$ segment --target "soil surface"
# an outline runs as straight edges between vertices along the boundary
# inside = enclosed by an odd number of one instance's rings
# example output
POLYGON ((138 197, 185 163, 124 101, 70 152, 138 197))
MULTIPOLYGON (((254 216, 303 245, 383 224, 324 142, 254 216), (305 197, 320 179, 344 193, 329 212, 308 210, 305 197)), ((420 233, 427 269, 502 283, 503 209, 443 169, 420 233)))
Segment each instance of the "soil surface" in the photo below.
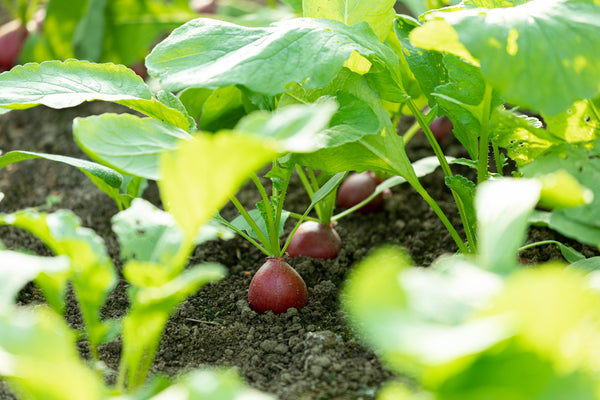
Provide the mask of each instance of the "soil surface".
MULTIPOLYGON (((300 311, 294 309, 280 315, 269 313, 260 316, 249 308, 246 298, 250 279, 264 261, 264 256, 241 238, 206 243, 196 249, 189 264, 215 260, 228 268, 229 274, 224 280, 204 287, 180 306, 168 323, 152 371, 175 375, 194 368, 210 366, 230 366, 238 369, 250 385, 285 400, 316 399, 373 399, 379 387, 393 375, 362 342, 347 324, 345 316, 339 307, 339 293, 350 268, 377 246, 390 242, 402 247, 412 256, 416 265, 428 265, 441 254, 456 252, 456 246, 433 212, 411 187, 403 185, 395 188, 383 211, 368 215, 355 214, 342 219, 336 227, 343 241, 343 249, 336 259, 324 261, 300 257, 289 262, 305 279, 309 292, 309 304, 300 311)), ((104 240, 115 265, 120 268, 118 243, 110 225, 110 218, 119 211, 113 201, 94 186, 88 178, 75 168, 43 160, 29 160, 0 169, 0 190, 6 197, 0 204, 0 212, 6 213, 29 207, 39 207, 48 211, 66 208, 77 214, 85 226, 93 228, 104 240)), ((96 102, 65 110, 53 110, 42 107, 13 112, 0 116, 0 148, 3 152, 22 150, 51 153, 86 158, 73 140, 71 126, 74 117, 106 112, 122 112, 127 110, 108 103, 96 102)), ((24 250, 42 255, 50 255, 49 251, 40 241, 23 231, 0 226, 0 239, 7 248, 24 250)), ((455 226, 461 225, 448 188, 443 185, 443 174, 439 170, 423 179, 423 184, 448 215, 455 226)), ((127 311, 126 281, 122 280, 108 301, 103 311, 105 317, 122 317, 127 311)), ((295 181, 286 202, 286 209, 302 212, 308 204, 308 197, 295 181)), ((121 345, 117 340, 102 347, 100 356, 110 370, 117 370, 121 345)), ((556 239, 571 245, 588 256, 597 255, 594 251, 546 230, 533 230, 529 240, 556 239)), ((412 159, 418 159, 433 154, 422 136, 417 136, 406 146, 412 159)), ((523 256, 532 263, 562 257, 554 247, 529 250, 523 256)), ((30 285, 20 293, 19 300, 23 305, 43 301, 38 291, 30 285)), ((239 193, 240 200, 250 208, 258 198, 258 193, 249 185, 239 193)), ((81 326, 80 316, 71 296, 66 319, 75 327, 81 326)), ((447 155, 464 156, 462 147, 451 138, 442 144, 447 155)), ((157 188, 152 183, 143 197, 160 206, 157 188)), ((0 399, 13 399, 9 389, 0 380, 0 399)), ((222 214, 230 219, 234 214, 228 205, 222 214)), ((468 175, 472 172, 457 167, 455 171, 468 175)), ((86 356, 85 343, 81 343, 81 353, 86 356)))

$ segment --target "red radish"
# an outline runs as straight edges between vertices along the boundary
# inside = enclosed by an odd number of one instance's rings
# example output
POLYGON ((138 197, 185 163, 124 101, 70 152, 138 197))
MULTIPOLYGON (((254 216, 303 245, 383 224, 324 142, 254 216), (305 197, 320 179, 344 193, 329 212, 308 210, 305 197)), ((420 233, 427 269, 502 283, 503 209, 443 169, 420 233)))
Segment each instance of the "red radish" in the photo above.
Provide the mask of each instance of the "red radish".
POLYGON ((446 139, 449 136, 453 129, 453 125, 449 118, 445 116, 436 117, 430 125, 430 128, 434 136, 439 143, 446 139))
POLYGON ((266 261, 256 273, 253 278, 249 286, 248 299, 249 304, 252 309, 259 313, 263 313, 269 310, 276 314, 284 313, 290 308, 302 309, 307 303, 308 299, 308 294, 306 284, 300 275, 282 258, 267 257, 266 261))
POLYGON ((213 14, 216 12, 217 0, 190 0, 189 5, 192 10, 198 13, 205 14, 213 14))
POLYGON ((342 243, 339 235, 333 228, 333 223, 328 226, 323 225, 317 222, 311 221, 306 221, 301 224, 292 237, 286 250, 288 256, 294 258, 300 256, 305 256, 313 258, 328 259, 335 258, 341 249, 342 243))
POLYGON ((0 71, 5 70, 9 70, 17 64, 20 53, 24 43, 28 35, 28 31, 19 20, 14 20, 0 26, 0 71))
POLYGON ((148 76, 147 70, 144 63, 140 61, 138 61, 131 65, 130 68, 131 69, 139 76, 143 79, 145 80, 148 76))
MULTIPOLYGON (((379 180, 371 170, 360 174, 356 173, 349 175, 343 183, 339 186, 337 197, 337 204, 339 208, 347 209, 352 207, 366 199, 375 191, 378 184, 382 182, 380 178, 379 180)), ((375 212, 382 210, 386 197, 391 196, 391 191, 387 189, 365 205, 356 211, 364 214, 375 212)))

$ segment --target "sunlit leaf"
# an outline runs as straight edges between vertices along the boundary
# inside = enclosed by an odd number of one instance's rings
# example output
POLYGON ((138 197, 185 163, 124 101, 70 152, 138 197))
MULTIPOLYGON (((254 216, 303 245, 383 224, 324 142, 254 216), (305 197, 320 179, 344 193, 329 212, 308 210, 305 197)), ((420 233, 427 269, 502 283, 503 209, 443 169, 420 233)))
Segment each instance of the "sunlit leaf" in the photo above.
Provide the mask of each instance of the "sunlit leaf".
POLYGON ((69 276, 69 268, 70 266, 68 258, 64 256, 56 257, 43 257, 25 254, 7 250, 0 252, 0 310, 4 310, 13 305, 18 293, 25 285, 39 276, 45 273, 47 279, 53 279, 57 286, 62 286, 63 291, 66 287, 66 283, 69 276))
POLYGON ((199 135, 193 140, 180 142, 178 150, 164 154, 161 158, 159 187, 164 204, 184 230, 187 238, 193 238, 200 227, 208 221, 226 202, 233 193, 242 185, 249 175, 263 166, 276 157, 278 150, 264 141, 249 135, 243 135, 227 132, 223 132, 215 135, 199 135))
POLYGON ((40 104, 54 108, 73 107, 87 101, 99 100, 116 102, 155 118, 169 123, 187 131, 190 127, 190 121, 180 110, 169 107, 156 99, 146 84, 132 70, 121 65, 109 64, 98 64, 78 60, 48 61, 39 64, 32 63, 17 67, 0 75, 0 107, 15 109, 30 108, 40 104))
POLYGON ((159 78, 164 88, 174 91, 192 87, 215 89, 231 85, 242 85, 255 92, 271 96, 284 92, 289 83, 300 83, 306 88, 318 88, 326 85, 335 77, 351 54, 356 51, 383 72, 388 73, 395 86, 401 85, 401 78, 397 76, 398 60, 391 50, 379 42, 365 22, 351 27, 332 20, 301 18, 274 24, 265 28, 248 28, 216 20, 200 18, 189 22, 177 29, 166 39, 155 47, 146 60, 150 74, 159 78), (318 57, 319 63, 313 62, 318 57))
POLYGON ((42 306, 34 309, 22 310, 18 312, 0 316, 0 375, 22 398, 33 399, 64 400, 104 400, 108 394, 101 378, 80 359, 77 350, 75 334, 62 319, 42 306))
POLYGON ((475 198, 475 207, 477 215, 478 229, 478 263, 485 268, 500 273, 511 272, 516 266, 517 251, 524 239, 528 222, 528 216, 538 202, 542 185, 539 181, 530 179, 506 179, 487 181, 478 186, 475 198))
POLYGON ((600 28, 600 7, 590 0, 534 0, 514 7, 489 9, 467 9, 460 11, 427 14, 428 23, 411 33, 411 39, 417 47, 445 51, 480 62, 483 76, 508 102, 539 111, 551 116, 561 113, 578 100, 596 98, 600 92, 600 56, 596 50, 600 45, 600 36, 595 34, 600 28))
POLYGON ((157 344, 167 321, 175 308, 190 295, 194 293, 205 284, 222 279, 225 275, 225 269, 219 264, 202 264, 187 269, 179 276, 161 285, 151 285, 143 287, 138 287, 135 291, 131 291, 131 311, 123 318, 123 353, 124 361, 127 367, 129 387, 135 387, 141 384, 145 380, 144 362, 148 363, 148 356, 152 360, 157 349, 157 344))
POLYGON ((347 25, 351 25, 363 21, 367 22, 381 41, 386 38, 392 27, 392 21, 395 15, 394 5, 396 0, 373 1, 365 0, 303 0, 302 4, 303 14, 304 17, 318 18, 327 18, 343 22, 347 25))

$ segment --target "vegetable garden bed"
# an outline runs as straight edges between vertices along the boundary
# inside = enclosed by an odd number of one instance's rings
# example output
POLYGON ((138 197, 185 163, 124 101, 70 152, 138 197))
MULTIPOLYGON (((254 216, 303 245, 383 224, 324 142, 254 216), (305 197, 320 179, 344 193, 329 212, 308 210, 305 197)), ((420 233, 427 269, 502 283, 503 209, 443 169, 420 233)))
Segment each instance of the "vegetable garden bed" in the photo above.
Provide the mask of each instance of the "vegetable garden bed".
MULTIPOLYGON (((0 393, 9 399, 92 400, 293 399, 462 400, 598 398, 600 391, 600 255, 600 56, 600 5, 597 0, 467 0, 450 8, 422 13, 444 3, 436 0, 404 2, 418 18, 395 14, 396 1, 267 1, 269 8, 239 13, 229 4, 206 3, 202 7, 220 18, 196 17, 184 0, 133 2, 124 20, 112 2, 94 1, 71 8, 64 0, 50 0, 45 18, 34 19, 35 3, 6 1, 5 6, 20 22, 27 44, 12 47, 27 63, 0 74, 0 332, 0 393), (357 177, 371 188, 345 196, 357 177), (370 198, 383 204, 383 210, 365 213, 370 198), (132 52, 118 44, 139 34, 132 52)), ((15 58, 0 65, 9 69, 15 58)))

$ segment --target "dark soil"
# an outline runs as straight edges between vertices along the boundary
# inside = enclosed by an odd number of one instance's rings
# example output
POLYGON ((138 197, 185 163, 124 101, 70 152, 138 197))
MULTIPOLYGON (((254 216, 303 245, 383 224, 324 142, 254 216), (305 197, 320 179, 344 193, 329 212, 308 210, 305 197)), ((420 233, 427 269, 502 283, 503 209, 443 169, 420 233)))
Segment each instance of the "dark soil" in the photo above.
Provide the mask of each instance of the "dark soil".
MULTIPOLYGON (((246 298, 250 279, 264 261, 263 255, 240 238, 209 242, 197 248, 189 262, 218 261, 228 268, 230 274, 222 281, 205 287, 182 304, 169 321, 152 371, 175 375, 197 367, 214 366, 229 366, 237 368, 251 386, 274 394, 281 399, 373 399, 379 387, 393 376, 347 325, 344 314, 339 307, 339 291, 351 267, 379 245, 390 243, 403 247, 412 257, 416 265, 428 265, 441 254, 456 252, 456 247, 448 233, 424 201, 407 185, 395 188, 383 211, 369 215, 352 215, 342 219, 336 228, 343 240, 343 249, 336 259, 326 261, 303 258, 294 259, 290 262, 304 278, 309 289, 309 304, 300 311, 294 309, 280 315, 267 314, 259 315, 249 308, 246 298)), ((98 189, 78 169, 43 160, 29 160, 0 169, 0 190, 6 197, 0 204, 0 212, 6 213, 29 207, 42 207, 49 211, 64 208, 72 210, 82 219, 84 225, 92 228, 103 237, 115 264, 120 267, 118 242, 110 227, 110 219, 118 211, 113 201, 98 189)), ((41 107, 0 115, 0 150, 24 150, 85 157, 72 139, 71 124, 74 117, 106 112, 122 112, 122 108, 107 103, 89 103, 73 109, 53 110, 41 107)), ((0 238, 8 249, 23 249, 43 255, 50 255, 49 251, 39 240, 18 229, 0 226, 0 238)), ((444 185, 440 170, 422 180, 425 186, 451 219, 455 226, 461 225, 450 194, 444 185)), ((123 279, 104 307, 105 317, 121 317, 127 312, 126 284, 123 279)), ((101 359, 113 370, 117 369, 121 345, 118 340, 101 347, 101 359)), ((307 195, 296 185, 288 197, 287 209, 301 212, 308 202, 307 195)), ((531 240, 552 238, 563 241, 588 255, 597 255, 592 251, 551 232, 537 230, 531 233, 531 240)), ((408 150, 414 160, 432 153, 422 137, 417 136, 409 143, 408 150)), ((532 262, 562 258, 555 248, 528 251, 524 256, 532 262)), ((19 295, 22 304, 42 301, 39 294, 31 284, 19 295)), ((250 207, 257 198, 257 193, 249 186, 240 191, 239 198, 250 207)), ((461 157, 463 148, 451 139, 443 144, 447 154, 461 157)), ((80 326, 81 322, 75 305, 70 303, 67 318, 73 326, 80 326)), ((155 204, 160 204, 156 187, 152 184, 143 196, 155 204)), ((13 399, 6 386, 0 381, 0 399, 13 399)), ((234 214, 226 207, 223 215, 230 217, 234 214)))

